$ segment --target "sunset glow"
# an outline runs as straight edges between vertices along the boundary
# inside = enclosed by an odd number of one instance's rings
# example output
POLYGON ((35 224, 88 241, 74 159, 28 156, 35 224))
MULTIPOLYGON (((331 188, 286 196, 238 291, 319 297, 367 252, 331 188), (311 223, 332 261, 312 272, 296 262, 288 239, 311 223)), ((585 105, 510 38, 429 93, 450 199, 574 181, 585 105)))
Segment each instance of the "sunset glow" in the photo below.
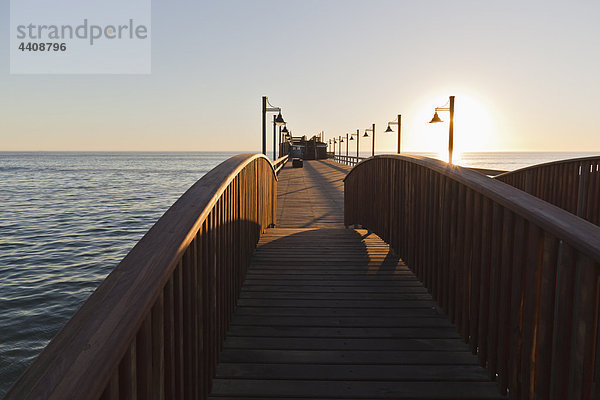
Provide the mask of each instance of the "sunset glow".
MULTIPOLYGON (((9 49, 4 48, 4 72, 0 78, 5 96, 0 98, 5 117, 0 120, 0 150, 181 151, 259 151, 261 146, 260 96, 265 96, 285 108, 285 117, 294 135, 314 135, 323 131, 328 139, 377 124, 376 153, 396 152, 396 135, 383 133, 388 123, 402 114, 402 150, 409 152, 447 152, 447 113, 440 113, 444 123, 428 124, 436 106, 442 106, 452 94, 456 97, 455 154, 466 151, 600 151, 600 126, 595 118, 589 118, 600 106, 600 75, 596 71, 600 62, 599 41, 599 2, 577 2, 570 4, 507 1, 494 3, 458 1, 447 3, 343 0, 290 2, 259 1, 185 2, 176 9, 164 3, 153 3, 152 74, 144 76, 128 75, 99 75, 92 77, 69 75, 10 75, 7 70, 9 49), (294 15, 290 18, 273 20, 273 15, 294 15)), ((9 15, 8 2, 3 3, 3 15, 9 15)), ((365 140, 360 149, 367 150, 370 144, 365 140)))

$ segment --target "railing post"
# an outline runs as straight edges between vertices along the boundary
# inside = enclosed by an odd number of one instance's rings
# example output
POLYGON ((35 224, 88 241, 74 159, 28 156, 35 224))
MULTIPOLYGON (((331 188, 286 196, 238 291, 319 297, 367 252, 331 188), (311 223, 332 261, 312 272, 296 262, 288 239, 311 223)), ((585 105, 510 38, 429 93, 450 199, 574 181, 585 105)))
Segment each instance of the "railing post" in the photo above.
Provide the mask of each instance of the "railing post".
POLYGON ((576 214, 578 217, 585 218, 587 206, 585 197, 587 183, 590 167, 587 163, 581 163, 579 167, 579 173, 577 197, 577 207, 576 214))

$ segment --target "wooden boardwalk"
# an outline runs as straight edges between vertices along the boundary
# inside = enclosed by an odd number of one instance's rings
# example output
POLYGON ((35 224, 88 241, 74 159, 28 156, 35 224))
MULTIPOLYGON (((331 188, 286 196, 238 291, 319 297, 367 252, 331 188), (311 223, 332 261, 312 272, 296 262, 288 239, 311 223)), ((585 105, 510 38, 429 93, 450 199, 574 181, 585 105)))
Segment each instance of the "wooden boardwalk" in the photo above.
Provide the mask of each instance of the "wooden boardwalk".
POLYGON ((363 230, 343 229, 343 178, 348 167, 326 161, 306 161, 303 169, 283 168, 278 187, 277 227, 263 235, 256 251, 231 323, 213 382, 211 398, 242 399, 280 398, 343 399, 492 399, 503 398, 476 358, 415 276, 378 236, 363 230))

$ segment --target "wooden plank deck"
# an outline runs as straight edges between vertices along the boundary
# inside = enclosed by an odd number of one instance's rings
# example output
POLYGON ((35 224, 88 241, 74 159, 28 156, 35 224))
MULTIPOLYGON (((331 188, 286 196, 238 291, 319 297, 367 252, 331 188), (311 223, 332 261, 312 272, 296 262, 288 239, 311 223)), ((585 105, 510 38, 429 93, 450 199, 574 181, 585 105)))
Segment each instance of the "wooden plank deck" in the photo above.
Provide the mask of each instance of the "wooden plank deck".
POLYGON ((325 161, 306 161, 303 169, 286 168, 281 172, 278 190, 278 227, 270 230, 261 238, 245 281, 235 314, 232 320, 213 384, 211 398, 234 399, 283 398, 288 399, 501 399, 496 387, 445 316, 410 270, 379 237, 364 230, 343 229, 343 178, 349 167, 325 161))

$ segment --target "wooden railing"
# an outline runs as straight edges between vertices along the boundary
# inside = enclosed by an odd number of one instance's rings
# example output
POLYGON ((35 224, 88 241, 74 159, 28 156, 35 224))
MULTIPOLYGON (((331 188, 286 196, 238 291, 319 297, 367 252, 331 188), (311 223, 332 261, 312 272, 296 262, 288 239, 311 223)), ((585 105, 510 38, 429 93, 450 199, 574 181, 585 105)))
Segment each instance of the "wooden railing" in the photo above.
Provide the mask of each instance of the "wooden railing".
POLYGON ((499 175, 496 178, 566 210, 597 225, 600 225, 600 156, 552 162, 529 167, 499 175))
POLYGON ((271 162, 262 155, 238 155, 224 162, 201 178, 167 211, 103 282, 7 393, 5 399, 200 399, 206 398, 222 344, 250 258, 262 231, 275 222, 276 178, 271 162))
POLYGON ((431 159, 399 156, 377 156, 362 162, 345 177, 345 225, 363 225, 386 240, 417 274, 478 356, 482 366, 487 366, 492 379, 496 379, 501 393, 510 392, 510 399, 597 399, 600 395, 600 353, 598 324, 600 284, 600 228, 542 200, 479 173, 431 159))
POLYGON ((273 162, 273 167, 276 174, 277 175, 278 175, 280 171, 285 165, 288 161, 289 159, 289 155, 285 155, 279 158, 273 162))
MULTIPOLYGON (((332 155, 333 160, 346 165, 355 166, 360 162, 367 159, 367 157, 346 156, 340 155, 332 155)), ((467 168, 489 176, 496 176, 506 172, 501 170, 481 168, 467 167, 467 168)))
POLYGON ((364 157, 348 156, 340 155, 334 155, 333 159, 337 162, 347 165, 353 166, 357 165, 360 161, 367 159, 364 157))
POLYGON ((463 167, 470 170, 475 171, 488 176, 497 176, 501 174, 508 172, 504 170, 491 169, 487 168, 467 167, 463 167))

